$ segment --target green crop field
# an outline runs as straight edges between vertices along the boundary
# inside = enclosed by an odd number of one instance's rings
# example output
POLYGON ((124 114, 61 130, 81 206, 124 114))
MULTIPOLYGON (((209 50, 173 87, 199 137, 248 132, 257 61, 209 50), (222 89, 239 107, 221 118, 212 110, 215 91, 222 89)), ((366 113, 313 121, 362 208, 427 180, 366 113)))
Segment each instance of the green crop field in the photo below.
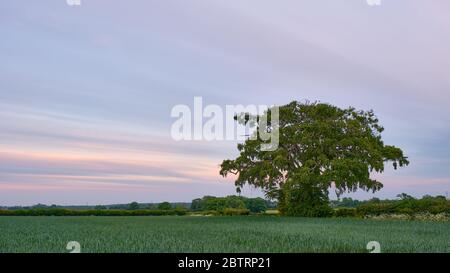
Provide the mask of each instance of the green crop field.
POLYGON ((369 241, 378 241, 381 245, 381 252, 450 252, 450 222, 427 222, 380 220, 365 220, 338 218, 321 219, 262 216, 200 217, 191 216, 93 217, 22 217, 6 216, 0 218, 0 252, 68 252, 65 245, 70 241, 78 241, 81 246, 81 252, 368 252, 365 247, 369 241))

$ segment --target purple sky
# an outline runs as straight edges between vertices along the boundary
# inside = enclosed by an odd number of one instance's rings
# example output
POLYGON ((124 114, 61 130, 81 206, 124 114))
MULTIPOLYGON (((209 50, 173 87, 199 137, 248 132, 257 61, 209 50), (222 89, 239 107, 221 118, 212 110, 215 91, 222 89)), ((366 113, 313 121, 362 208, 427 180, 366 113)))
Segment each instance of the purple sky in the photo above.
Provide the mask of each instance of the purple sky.
MULTIPOLYGON (((173 141, 169 130, 175 119, 170 117, 171 108, 178 104, 192 105, 194 96, 202 96, 205 104, 285 104, 293 100, 319 100, 343 107, 352 106, 361 109, 374 109, 385 129, 384 136, 386 143, 401 147, 410 159, 410 167, 394 171, 390 169, 377 177, 386 187, 375 195, 359 192, 352 195, 360 198, 379 197, 394 197, 397 193, 406 192, 416 196, 443 194, 450 190, 450 40, 450 2, 446 0, 423 1, 419 0, 382 1, 381 6, 371 7, 363 0, 334 0, 284 1, 262 0, 234 1, 225 0, 155 1, 82 0, 81 7, 68 6, 64 0, 34 1, 6 0, 0 2, 0 205, 25 205, 39 203, 88 204, 131 202, 187 201, 205 195, 225 195, 234 193, 233 180, 219 177, 218 166, 222 160, 237 156, 236 141, 173 141)), ((260 195, 259 190, 247 189, 245 195, 260 195)))

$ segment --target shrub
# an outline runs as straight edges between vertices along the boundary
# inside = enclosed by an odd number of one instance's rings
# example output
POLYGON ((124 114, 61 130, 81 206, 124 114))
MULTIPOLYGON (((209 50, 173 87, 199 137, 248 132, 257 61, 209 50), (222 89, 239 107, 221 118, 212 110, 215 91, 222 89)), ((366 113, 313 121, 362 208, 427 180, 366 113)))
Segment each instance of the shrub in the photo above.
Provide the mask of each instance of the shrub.
POLYGON ((357 211, 355 208, 339 208, 335 210, 334 211, 333 216, 338 217, 356 217, 358 216, 357 211))
POLYGON ((191 210, 196 211, 209 211, 213 210, 218 212, 227 208, 240 209, 248 209, 253 213, 257 213, 264 212, 267 207, 266 201, 261 198, 249 198, 240 196, 230 195, 231 196, 223 197, 205 196, 201 199, 199 198, 192 200, 191 205, 191 210))
POLYGON ((138 210, 139 208, 139 204, 137 202, 133 202, 129 204, 128 207, 129 210, 138 210))
POLYGON ((226 208, 222 210, 221 209, 220 214, 226 216, 243 215, 249 215, 250 211, 247 209, 238 209, 230 208, 226 208))
POLYGON ((377 215, 389 213, 394 213, 395 211, 394 206, 390 203, 386 202, 382 203, 370 203, 370 202, 361 205, 357 207, 357 213, 361 215, 377 215))
POLYGON ((265 212, 267 208, 267 205, 266 200, 263 199, 259 197, 257 198, 244 198, 245 207, 253 213, 258 213, 265 212))
POLYGON ((401 200, 389 200, 373 202, 372 201, 366 202, 358 206, 357 209, 358 214, 367 216, 370 215, 374 216, 378 215, 387 214, 400 214, 413 215, 423 213, 439 214, 443 213, 446 214, 450 214, 450 200, 446 200, 445 197, 439 197, 441 196, 434 197, 426 196, 421 199, 405 198, 401 200))
POLYGON ((157 205, 159 206, 157 208, 160 210, 170 210, 172 209, 172 205, 168 202, 163 202, 157 205))

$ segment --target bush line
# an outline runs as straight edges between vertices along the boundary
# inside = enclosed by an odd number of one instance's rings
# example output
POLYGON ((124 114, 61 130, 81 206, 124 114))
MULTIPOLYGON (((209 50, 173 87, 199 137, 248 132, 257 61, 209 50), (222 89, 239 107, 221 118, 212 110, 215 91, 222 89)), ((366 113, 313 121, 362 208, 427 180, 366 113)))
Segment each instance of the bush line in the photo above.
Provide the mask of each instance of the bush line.
POLYGON ((26 209, 24 210, 0 210, 0 216, 154 216, 177 215, 184 215, 188 212, 185 210, 180 210, 176 209, 170 210, 80 210, 58 209, 26 209))

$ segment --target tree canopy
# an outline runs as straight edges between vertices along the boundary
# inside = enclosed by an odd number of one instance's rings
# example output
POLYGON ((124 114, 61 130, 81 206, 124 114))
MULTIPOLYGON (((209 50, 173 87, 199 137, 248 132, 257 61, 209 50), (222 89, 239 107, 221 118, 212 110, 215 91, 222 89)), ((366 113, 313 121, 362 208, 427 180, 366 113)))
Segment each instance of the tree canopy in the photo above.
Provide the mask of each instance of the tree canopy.
POLYGON ((210 196, 206 196, 192 200, 191 209, 195 211, 207 210, 211 210, 220 211, 228 208, 237 209, 248 209, 250 212, 257 213, 265 211, 267 207, 266 202, 264 199, 258 197, 256 198, 247 198, 247 197, 231 195, 232 196, 220 197, 210 196))
POLYGON ((157 207, 160 210, 168 210, 172 209, 172 205, 168 202, 161 202, 163 203, 159 203, 157 207))
MULTIPOLYGON (((322 206, 328 201, 328 191, 333 185, 338 196, 345 192, 353 192, 359 189, 375 192, 383 187, 382 183, 370 177, 371 172, 383 172, 385 167, 384 162, 391 162, 394 168, 410 164, 401 149, 384 143, 381 136, 383 128, 372 110, 368 111, 357 110, 352 107, 344 109, 324 103, 303 103, 295 101, 279 107, 279 119, 277 124, 270 123, 272 108, 268 109, 263 115, 252 115, 245 113, 237 116, 237 121, 246 124, 251 120, 251 125, 255 127, 255 134, 262 130, 267 132, 277 130, 279 134, 279 144, 276 149, 268 151, 260 148, 268 141, 256 137, 250 138, 243 143, 238 144, 239 156, 233 160, 224 160, 221 165, 220 175, 225 176, 232 174, 236 175, 235 184, 238 192, 246 184, 262 189, 269 198, 278 199, 282 207, 292 208, 301 204, 314 208, 322 206), (260 122, 262 119, 269 122, 260 122)), ((304 211, 295 211, 291 214, 304 214, 304 211)))
POLYGON ((133 202, 129 204, 128 207, 129 210, 135 210, 139 209, 139 204, 137 202, 133 202))

